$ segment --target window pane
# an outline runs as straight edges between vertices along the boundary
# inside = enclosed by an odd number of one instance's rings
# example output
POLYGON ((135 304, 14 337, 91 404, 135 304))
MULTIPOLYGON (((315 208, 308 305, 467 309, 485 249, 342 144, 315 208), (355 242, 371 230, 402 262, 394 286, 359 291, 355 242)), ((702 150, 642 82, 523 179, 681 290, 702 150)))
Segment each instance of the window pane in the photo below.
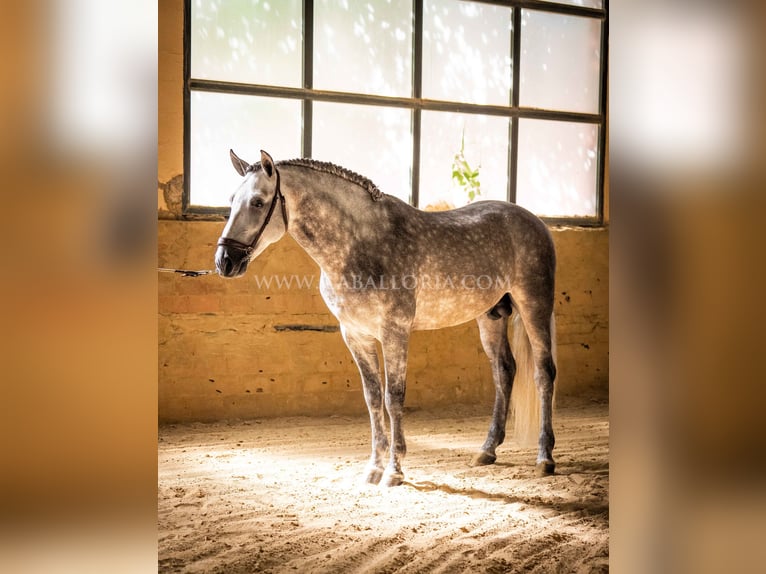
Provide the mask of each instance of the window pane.
POLYGON ((411 195, 412 134, 411 110, 385 107, 316 102, 313 109, 313 157, 319 160, 331 162, 370 178, 385 193, 396 196, 407 202, 411 195))
POLYGON ((464 157, 470 169, 479 171, 480 192, 474 199, 507 199, 509 128, 509 118, 441 112, 423 111, 421 122, 422 143, 420 152, 421 162, 419 197, 419 206, 424 209, 439 209, 459 207, 470 203, 469 191, 473 188, 469 185, 461 185, 453 177, 453 167, 455 156, 461 152, 461 142, 464 138, 464 157))
POLYGON ((511 8, 458 0, 426 0, 424 10, 423 53, 423 96, 430 99, 449 100, 480 104, 508 105, 510 101, 511 85, 511 44, 512 12, 511 8))
POLYGON ((257 0, 192 0, 191 13, 191 74, 192 78, 299 87, 302 79, 302 0, 281 0, 277 1, 257 0))
POLYGON ((600 50, 601 22, 596 19, 571 16, 527 10, 522 10, 520 89, 520 106, 592 113, 599 113, 600 50))
POLYGON ((595 125, 541 120, 521 119, 519 126, 519 143, 517 193, 517 203, 539 215, 552 216, 596 216, 596 211, 599 127, 595 125))
POLYGON ((548 2, 578 6, 583 7, 601 9, 603 8, 603 4, 602 0, 542 0, 540 1, 548 2))
POLYGON ((229 157, 229 149, 233 149, 240 157, 250 162, 260 161, 259 149, 267 150, 276 160, 300 157, 301 147, 301 101, 293 100, 192 91, 191 95, 190 186, 190 201, 192 205, 226 206, 230 195, 241 182, 241 178, 232 167, 229 157))
POLYGON ((318 89, 392 96, 411 97, 412 91, 412 0, 369 0, 365 2, 344 0, 319 0, 315 3, 314 24, 314 87, 318 89))

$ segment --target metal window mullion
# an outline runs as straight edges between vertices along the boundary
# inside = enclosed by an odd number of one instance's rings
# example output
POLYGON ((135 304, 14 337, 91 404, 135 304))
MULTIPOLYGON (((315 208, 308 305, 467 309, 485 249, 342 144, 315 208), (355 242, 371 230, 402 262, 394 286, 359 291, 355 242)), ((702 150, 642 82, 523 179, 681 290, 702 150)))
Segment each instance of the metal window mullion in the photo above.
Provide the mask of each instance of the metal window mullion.
POLYGON ((183 42, 183 127, 184 131, 183 138, 183 185, 181 201, 181 212, 185 214, 191 204, 190 191, 190 153, 191 127, 190 82, 191 72, 190 68, 191 60, 191 0, 185 0, 184 5, 183 42))
POLYGON ((601 59, 599 105, 599 114, 602 119, 600 124, 598 157, 599 163, 597 175, 596 212, 599 222, 604 223, 604 192, 606 173, 606 147, 607 125, 608 85, 608 35, 609 31, 608 20, 608 6, 609 0, 603 0, 603 7, 605 12, 605 16, 602 21, 600 50, 601 48, 601 59))
MULTIPOLYGON (((314 35, 314 0, 304 0, 303 5, 303 59, 302 84, 303 90, 313 90, 313 67, 314 35)), ((312 158, 313 150, 313 99, 306 94, 302 101, 302 129, 301 156, 312 158)))
MULTIPOLYGON (((567 15, 598 18, 603 16, 606 11, 606 6, 601 9, 554 2, 543 0, 472 0, 479 3, 518 9, 523 8, 538 11, 567 15)), ((605 5, 607 0, 604 0, 605 5)))
POLYGON ((412 139, 413 144, 412 155, 412 189, 411 202, 415 207, 419 207, 420 169, 420 164, 422 109, 417 103, 422 99, 423 38, 424 14, 424 0, 414 0, 413 7, 413 83, 412 128, 413 132, 412 139))
POLYGON ((458 113, 475 114, 500 117, 512 117, 517 115, 522 118, 577 122, 584 123, 599 123, 603 120, 598 113, 579 112, 523 107, 515 108, 492 104, 475 104, 455 101, 419 99, 408 97, 385 96, 350 92, 340 92, 301 88, 238 83, 203 79, 190 79, 191 90, 197 91, 249 95, 257 95, 265 97, 319 101, 339 103, 355 104, 458 113))
MULTIPOLYGON (((517 7, 513 9, 512 29, 512 69, 513 73, 511 101, 511 108, 515 111, 519 111, 520 95, 520 64, 521 42, 521 9, 517 7)), ((517 194, 518 154, 519 128, 519 114, 515 112, 510 121, 509 161, 508 194, 508 200, 516 204, 517 194)))

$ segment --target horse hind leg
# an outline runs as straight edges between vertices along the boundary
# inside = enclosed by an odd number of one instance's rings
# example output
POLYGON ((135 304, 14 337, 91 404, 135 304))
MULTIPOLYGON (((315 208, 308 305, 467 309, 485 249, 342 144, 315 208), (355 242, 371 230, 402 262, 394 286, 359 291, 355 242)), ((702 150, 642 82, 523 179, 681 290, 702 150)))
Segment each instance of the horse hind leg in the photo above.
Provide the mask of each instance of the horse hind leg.
MULTIPOLYGON (((532 356, 532 375, 539 399, 540 422, 538 440, 538 454, 536 462, 536 469, 538 476, 552 475, 556 469, 552 453, 555 443, 555 438, 552 425, 552 413, 554 382, 556 375, 555 356, 555 323, 551 305, 519 306, 519 315, 514 322, 514 327, 523 329, 522 337, 529 346, 532 356)), ((514 344, 518 340, 515 333, 514 344)))
POLYGON ((480 450, 474 457, 472 461, 473 466, 493 464, 496 459, 496 448, 503 443, 505 437, 507 417, 516 365, 510 349, 508 337, 508 316, 511 310, 509 305, 506 314, 504 307, 496 316, 492 312, 495 308, 488 313, 480 316, 476 319, 479 327, 480 338, 484 350, 491 362, 495 387, 495 398, 492 419, 486 440, 480 450))

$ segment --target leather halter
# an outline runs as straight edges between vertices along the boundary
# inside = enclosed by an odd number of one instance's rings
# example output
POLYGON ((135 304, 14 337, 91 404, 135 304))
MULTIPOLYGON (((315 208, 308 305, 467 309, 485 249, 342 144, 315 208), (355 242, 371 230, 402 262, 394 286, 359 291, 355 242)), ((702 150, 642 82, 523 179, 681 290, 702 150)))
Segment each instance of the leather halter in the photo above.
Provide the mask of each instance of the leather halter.
POLYGON ((261 237, 269 223, 275 209, 277 200, 280 201, 283 220, 286 231, 288 224, 288 219, 285 198, 281 191, 281 184, 279 171, 274 167, 277 178, 276 189, 264 221, 261 227, 250 244, 244 243, 232 238, 224 237, 219 238, 217 246, 233 247, 245 251, 248 257, 253 252, 257 243, 261 237))

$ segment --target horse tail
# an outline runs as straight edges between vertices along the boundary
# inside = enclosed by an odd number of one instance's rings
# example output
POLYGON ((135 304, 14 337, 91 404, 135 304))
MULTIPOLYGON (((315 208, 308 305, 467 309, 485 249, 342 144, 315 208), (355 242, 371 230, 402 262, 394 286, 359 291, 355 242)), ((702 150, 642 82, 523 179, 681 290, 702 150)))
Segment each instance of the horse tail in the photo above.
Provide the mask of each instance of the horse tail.
MULTIPOLYGON (((528 334, 519 313, 515 313, 512 320, 513 330, 511 345, 512 351, 516 364, 516 373, 514 380, 511 397, 511 411, 514 422, 514 437, 521 446, 531 446, 537 443, 540 425, 540 402, 534 379, 535 366, 528 334)), ((551 351, 554 363, 557 363, 555 314, 551 313, 551 351)), ((555 400, 555 390, 557 385, 554 385, 554 402, 555 400)))

